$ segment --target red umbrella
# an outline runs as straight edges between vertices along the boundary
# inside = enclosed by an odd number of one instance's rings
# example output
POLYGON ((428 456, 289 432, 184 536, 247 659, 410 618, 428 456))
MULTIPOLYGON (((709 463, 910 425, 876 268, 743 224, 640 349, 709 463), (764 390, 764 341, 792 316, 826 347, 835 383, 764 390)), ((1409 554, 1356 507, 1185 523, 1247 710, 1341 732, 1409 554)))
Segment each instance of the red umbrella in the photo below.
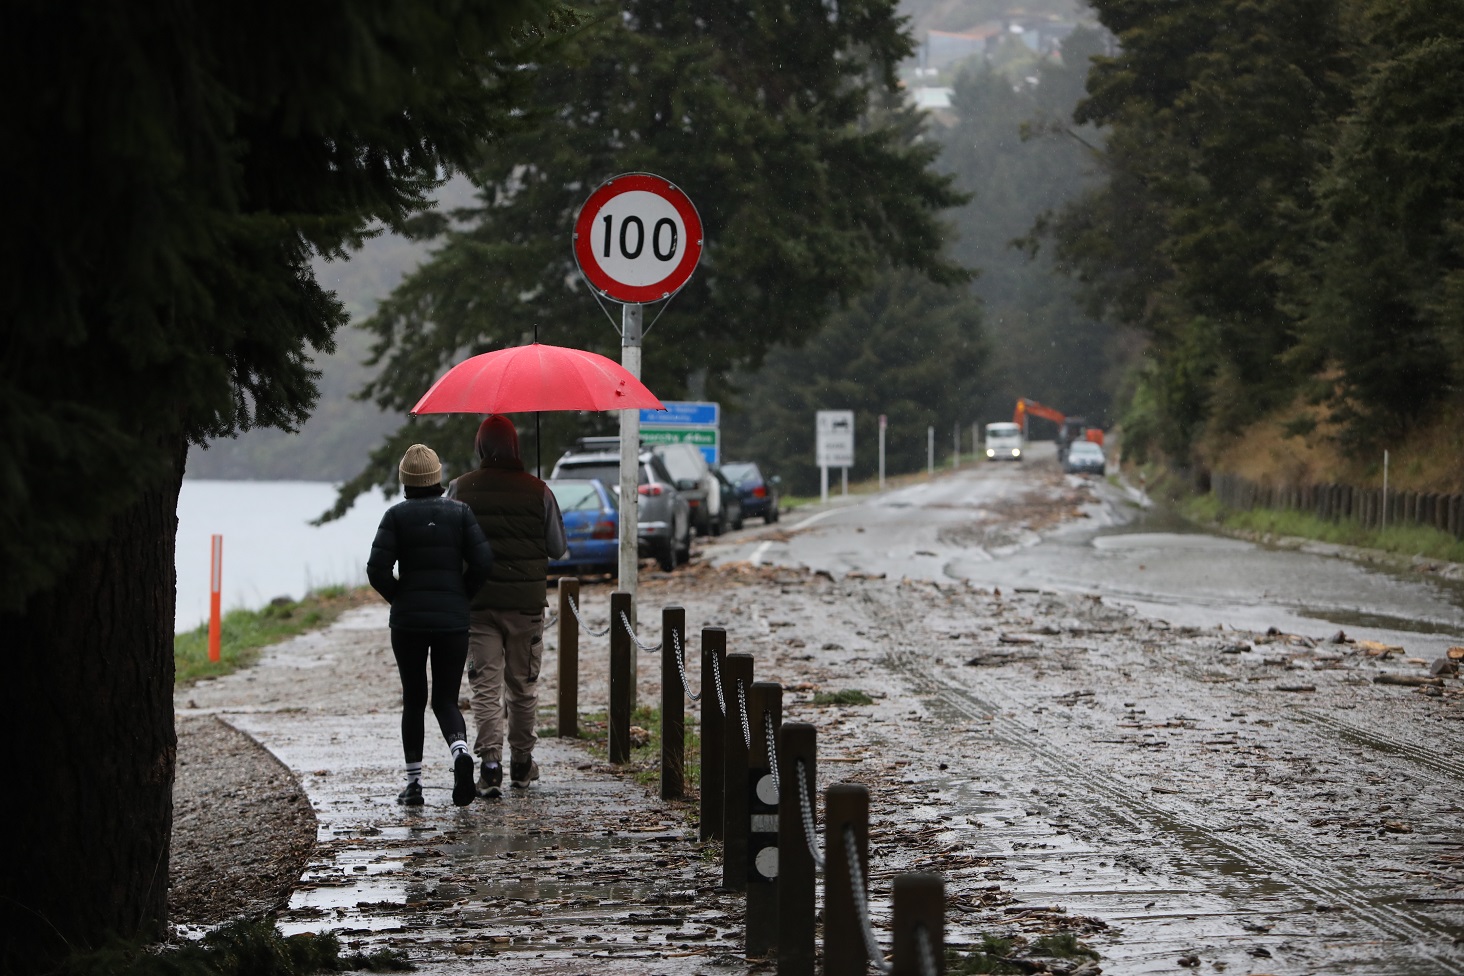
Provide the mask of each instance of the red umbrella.
POLYGON ((662 403, 630 372, 609 358, 583 350, 536 343, 476 355, 452 367, 427 391, 410 412, 414 415, 429 413, 506 413, 557 410, 614 410, 634 408, 666 409, 662 403))

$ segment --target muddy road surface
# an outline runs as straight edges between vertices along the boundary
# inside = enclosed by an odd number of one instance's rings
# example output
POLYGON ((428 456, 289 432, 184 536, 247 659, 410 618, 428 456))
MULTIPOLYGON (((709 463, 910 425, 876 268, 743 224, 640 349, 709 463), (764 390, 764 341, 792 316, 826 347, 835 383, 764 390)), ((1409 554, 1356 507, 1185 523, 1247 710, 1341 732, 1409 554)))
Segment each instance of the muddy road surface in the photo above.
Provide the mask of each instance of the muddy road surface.
MULTIPOLYGON (((1099 953, 1106 973, 1449 974, 1464 971, 1464 691, 1455 676, 1430 677, 1430 663, 1464 640, 1443 625, 1390 644, 1363 633, 1281 609, 1268 629, 1265 614, 1198 624, 1170 622, 1095 586, 1042 584, 1030 573, 1015 583, 951 575, 950 566, 1000 563, 1058 546, 1105 504, 1095 483, 1037 469, 965 472, 970 482, 921 514, 917 504, 885 511, 902 523, 887 543, 869 544, 883 529, 818 512, 703 544, 690 568, 642 577, 638 606, 641 638, 658 642, 660 607, 684 606, 693 638, 703 626, 727 627, 729 650, 753 653, 756 679, 783 683, 785 718, 818 728, 818 786, 859 781, 871 789, 871 917, 888 947, 891 880, 906 870, 938 871, 946 881, 948 946, 963 950, 990 935, 1014 938, 1017 952, 1044 933, 1071 932, 1099 953), (896 542, 938 572, 926 577, 855 565, 774 564, 803 543, 888 560, 896 542), (826 693, 858 690, 869 704, 825 705, 826 693)), ((259 668, 193 689, 182 710, 216 714, 254 735, 295 771, 309 792, 321 829, 316 857, 282 922, 290 930, 334 928, 352 945, 398 947, 427 972, 666 973, 770 972, 772 964, 743 953, 742 896, 722 891, 718 845, 697 843, 693 804, 665 803, 576 740, 542 739, 543 780, 533 789, 459 810, 448 804, 446 762, 427 757, 428 806, 414 812, 397 807, 396 695, 383 607, 355 610, 332 630, 273 648, 259 668)), ((607 642, 581 642, 581 714, 605 710, 607 642)), ((581 606, 591 628, 607 626, 610 583, 585 583, 581 606)), ((550 630, 541 695, 544 726, 552 726, 557 646, 550 630)), ((640 700, 660 701, 656 656, 641 654, 640 700)), ((1027 960, 1025 971, 1073 972, 1078 960, 1027 960)), ((1429 612, 1447 620, 1448 600, 1429 612)))

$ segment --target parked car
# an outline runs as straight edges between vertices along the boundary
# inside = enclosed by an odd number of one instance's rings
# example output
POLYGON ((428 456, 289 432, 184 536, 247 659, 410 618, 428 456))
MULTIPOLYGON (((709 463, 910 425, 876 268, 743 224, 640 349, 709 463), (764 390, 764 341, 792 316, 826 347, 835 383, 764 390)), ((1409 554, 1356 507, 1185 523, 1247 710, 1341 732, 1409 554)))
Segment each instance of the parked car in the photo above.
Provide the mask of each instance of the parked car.
POLYGON ((719 513, 713 524, 713 534, 720 535, 724 532, 743 529, 744 521, 742 503, 736 487, 717 465, 713 465, 710 470, 717 482, 720 498, 719 513))
POLYGON ((725 477, 735 485, 742 505, 742 518, 759 517, 766 523, 778 522, 781 480, 778 476, 766 477, 756 462, 727 462, 720 467, 725 477))
POLYGON ((650 449, 657 455, 673 478, 677 488, 686 498, 690 508, 693 528, 700 536, 714 535, 714 527, 721 515, 720 492, 719 487, 701 450, 693 444, 652 444, 650 449))
POLYGON ((1094 473, 1102 475, 1106 468, 1106 460, 1102 449, 1098 444, 1084 440, 1076 440, 1069 445, 1063 464, 1064 471, 1071 473, 1094 473))
MULTIPOLYGON (((663 571, 669 571, 689 559, 691 543, 690 506, 660 459, 650 449, 642 448, 639 453, 638 492, 638 554, 656 558, 663 571)), ((618 437, 582 439, 559 459, 551 473, 551 480, 570 479, 597 479, 608 487, 618 509, 619 476, 620 464, 618 437)))
POLYGON ((618 507, 615 494, 599 479, 572 478, 547 481, 562 513, 569 551, 563 558, 550 560, 549 571, 559 573, 618 573, 618 507))
POLYGON ((988 423, 985 428, 985 455, 988 460, 995 461, 1011 460, 1021 462, 1023 454, 1023 442, 1022 429, 1018 424, 1010 422, 988 423))

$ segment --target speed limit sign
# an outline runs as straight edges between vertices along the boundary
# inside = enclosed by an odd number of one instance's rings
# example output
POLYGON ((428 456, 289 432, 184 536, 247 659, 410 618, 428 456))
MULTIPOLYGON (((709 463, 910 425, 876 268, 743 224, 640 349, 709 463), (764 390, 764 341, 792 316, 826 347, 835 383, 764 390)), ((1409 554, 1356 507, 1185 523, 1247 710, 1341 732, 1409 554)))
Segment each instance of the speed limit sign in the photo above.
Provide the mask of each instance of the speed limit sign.
POLYGON ((594 288, 613 300, 627 304, 641 304, 670 297, 688 281, 699 260, 703 243, 702 225, 694 205, 680 188, 660 177, 643 173, 632 173, 611 178, 596 189, 581 208, 574 229, 574 252, 579 268, 594 288))

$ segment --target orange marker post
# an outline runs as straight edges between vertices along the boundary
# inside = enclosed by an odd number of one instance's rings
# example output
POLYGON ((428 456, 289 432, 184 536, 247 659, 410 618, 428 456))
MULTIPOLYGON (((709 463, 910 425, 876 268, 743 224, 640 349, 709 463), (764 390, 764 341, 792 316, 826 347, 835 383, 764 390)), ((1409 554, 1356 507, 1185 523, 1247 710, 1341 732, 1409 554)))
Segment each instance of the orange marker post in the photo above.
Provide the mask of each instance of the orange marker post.
POLYGON ((222 555, 222 535, 214 534, 211 538, 210 607, 209 640, 209 660, 216 663, 220 661, 221 647, 221 619, 220 615, 222 555))

